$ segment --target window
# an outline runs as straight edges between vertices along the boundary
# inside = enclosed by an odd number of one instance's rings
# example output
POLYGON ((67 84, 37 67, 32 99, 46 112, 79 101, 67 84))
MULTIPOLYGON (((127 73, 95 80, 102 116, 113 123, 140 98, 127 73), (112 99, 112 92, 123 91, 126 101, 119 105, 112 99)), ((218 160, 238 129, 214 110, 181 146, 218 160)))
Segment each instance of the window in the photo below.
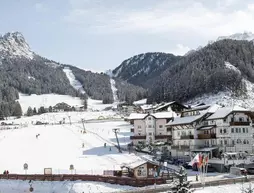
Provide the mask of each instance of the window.
POLYGON ((148 120, 151 120, 151 117, 148 117, 148 120))
POLYGON ((241 140, 239 139, 237 139, 237 144, 240 144, 241 142, 241 140))
POLYGON ((189 135, 192 135, 191 131, 189 131, 189 135))
POLYGON ((250 122, 249 119, 250 118, 247 118, 247 122, 250 122))
POLYGON ((152 136, 152 133, 149 133, 149 136, 152 136))
POLYGON ((250 141, 246 140, 247 144, 249 144, 249 142, 250 141))
POLYGON ((220 139, 220 144, 223 145, 223 141, 221 140, 220 139))
POLYGON ((238 128, 239 133, 241 133, 241 128, 238 128))
POLYGON ((138 125, 138 129, 141 129, 141 125, 138 125))
POLYGON ((248 128, 246 128, 246 133, 248 133, 248 128))
POLYGON ((232 116, 231 121, 232 122, 234 122, 234 118, 232 116))
POLYGON ((242 128, 243 132, 244 134, 245 132, 245 128, 242 128))
POLYGON ((148 125, 148 128, 152 128, 152 125, 148 125))
POLYGON ((235 141, 233 139, 232 141, 232 145, 235 145, 235 141))
POLYGON ((225 122, 226 122, 226 118, 222 120, 224 121, 225 122))
POLYGON ((222 134, 222 129, 220 129, 220 133, 222 134))
POLYGON ((244 138, 243 143, 244 144, 246 144, 246 140, 244 138))
POLYGON ((224 128, 223 132, 224 130, 224 134, 227 133, 226 129, 224 128))
POLYGON ((238 128, 236 128, 236 133, 238 133, 238 128))
POLYGON ((234 133, 234 128, 231 128, 231 133, 234 133))
POLYGON ((178 130, 177 135, 180 136, 180 131, 179 132, 178 130))
POLYGON ((140 176, 144 176, 145 172, 144 167, 139 167, 137 171, 137 175, 140 176))
POLYGON ((227 140, 224 140, 224 144, 226 145, 227 144, 227 140))
POLYGON ((159 125, 159 128, 163 128, 163 125, 159 125))
POLYGON ((243 118, 241 117, 239 117, 239 122, 243 122, 243 118))

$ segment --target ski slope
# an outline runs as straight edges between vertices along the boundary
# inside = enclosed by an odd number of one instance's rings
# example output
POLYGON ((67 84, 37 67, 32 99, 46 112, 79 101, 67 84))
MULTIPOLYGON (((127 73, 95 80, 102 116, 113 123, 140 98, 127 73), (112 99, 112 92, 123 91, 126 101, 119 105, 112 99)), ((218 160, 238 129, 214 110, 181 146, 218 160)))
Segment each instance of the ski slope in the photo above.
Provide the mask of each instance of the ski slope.
POLYGON ((63 70, 63 71, 66 75, 69 80, 70 83, 72 87, 79 91, 83 94, 85 94, 86 93, 84 89, 83 88, 82 84, 77 80, 76 79, 72 71, 69 67, 65 67, 63 70))
MULTIPOLYGON (((114 146, 116 143, 115 135, 111 130, 115 128, 119 128, 118 136, 121 146, 125 146, 130 142, 129 138, 131 125, 129 123, 119 120, 118 121, 108 120, 110 118, 119 118, 119 116, 113 112, 101 111, 103 112, 86 112, 54 113, 48 113, 43 115, 30 117, 23 117, 20 119, 9 120, 5 122, 13 122, 19 125, 19 129, 12 130, 0 130, 0 154, 2 155, 0 161, 0 172, 7 170, 12 173, 24 174, 23 166, 24 162, 28 164, 27 174, 44 174, 44 168, 52 168, 53 174, 70 174, 69 166, 73 163, 75 170, 73 171, 77 174, 103 174, 103 170, 108 170, 119 169, 122 164, 136 161, 142 159, 138 156, 125 152, 120 154, 114 146), (33 125, 38 120, 49 122, 49 125, 33 125), (51 125, 65 119, 67 124, 61 125, 51 125), (83 118, 87 121, 84 123, 86 133, 81 133, 84 129, 80 119, 83 118), (37 133, 41 135, 36 139, 37 133), (88 122, 89 119, 95 120, 88 122), (106 148, 103 146, 106 142, 106 148), (71 124, 69 121, 70 116, 71 124)), ((87 182, 67 182, 63 186, 63 182, 41 183, 37 182, 40 192, 44 192, 53 186, 62 190, 59 192, 68 192, 71 186, 75 186, 73 192, 80 192, 80 188, 85 192, 112 192, 115 188, 119 193, 119 188, 124 190, 125 186, 115 186, 101 183, 87 182)), ((0 180, 0 192, 2 186, 12 188, 5 192, 17 192, 28 187, 27 182, 8 181, 7 185, 1 186, 4 182, 0 180)))

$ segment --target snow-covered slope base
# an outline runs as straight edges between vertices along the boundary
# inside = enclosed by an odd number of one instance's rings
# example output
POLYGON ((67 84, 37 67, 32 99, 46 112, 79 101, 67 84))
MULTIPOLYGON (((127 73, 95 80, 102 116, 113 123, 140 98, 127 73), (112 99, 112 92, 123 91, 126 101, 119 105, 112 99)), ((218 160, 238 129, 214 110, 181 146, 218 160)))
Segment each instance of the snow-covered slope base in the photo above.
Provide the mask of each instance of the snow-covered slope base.
POLYGON ((240 97, 234 97, 232 93, 230 92, 220 92, 216 94, 206 94, 200 97, 196 97, 196 98, 187 102, 187 104, 193 104, 202 103, 202 102, 206 104, 218 104, 227 106, 236 105, 246 108, 254 108, 254 84, 249 81, 245 79, 243 79, 244 84, 245 83, 247 91, 246 93, 247 94, 240 97))
POLYGON ((33 108, 36 107, 37 109, 42 106, 47 107, 56 105, 57 103, 64 102, 72 106, 74 106, 81 105, 82 103, 81 99, 77 97, 74 97, 66 95, 51 94, 35 95, 37 94, 28 95, 20 93, 19 96, 19 100, 18 100, 21 105, 24 114, 24 112, 26 112, 29 106, 33 108))
MULTIPOLYGON (((129 136, 131 135, 130 130, 131 125, 123 121, 116 121, 102 122, 98 121, 90 123, 86 121, 85 125, 86 133, 82 133, 83 129, 81 118, 87 120, 91 118, 92 112, 73 113, 52 113, 9 121, 20 124, 19 129, 11 130, 0 130, 0 154, 6 156, 2 156, 0 162, 0 172, 7 169, 12 173, 24 174, 23 165, 26 162, 29 166, 28 174, 43 174, 44 168, 51 167, 54 174, 70 174, 69 168, 70 164, 74 165, 76 174, 103 174, 104 170, 120 169, 121 164, 141 159, 134 154, 129 154, 128 152, 120 153, 114 146, 116 142, 115 136, 111 129, 120 128, 118 135, 121 146, 126 146, 130 141, 129 136), (33 125, 32 122, 40 121, 42 117, 50 125, 33 125), (64 119, 67 124, 63 125, 53 125, 50 123, 57 123, 64 119), (73 124, 69 124, 69 116, 72 123, 73 124), (103 147, 106 142, 107 148, 103 147), (37 133, 41 135, 36 138, 37 133)), ((98 119, 107 118, 107 115, 115 116, 110 112, 102 115, 101 112, 93 112, 93 118, 98 119)))

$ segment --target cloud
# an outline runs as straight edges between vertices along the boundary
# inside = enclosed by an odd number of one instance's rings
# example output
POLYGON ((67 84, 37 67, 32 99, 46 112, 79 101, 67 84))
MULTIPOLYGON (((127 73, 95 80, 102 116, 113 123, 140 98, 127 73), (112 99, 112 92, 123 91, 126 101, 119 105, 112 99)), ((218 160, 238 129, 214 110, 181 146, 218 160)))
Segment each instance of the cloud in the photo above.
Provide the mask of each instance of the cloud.
POLYGON ((169 53, 173 53, 174 55, 178 55, 182 56, 186 54, 187 52, 191 50, 189 47, 182 44, 177 44, 175 48, 167 52, 169 53))
POLYGON ((136 8, 135 1, 133 0, 128 1, 129 4, 115 4, 116 1, 110 0, 106 3, 100 0, 93 1, 89 0, 84 1, 78 0, 70 0, 71 4, 71 8, 65 18, 65 21, 80 28, 80 29, 89 30, 93 33, 134 33, 165 34, 173 32, 181 34, 187 32, 211 38, 215 38, 218 36, 245 31, 254 31, 254 26, 251 25, 254 18, 254 4, 247 0, 244 5, 241 0, 216 0, 211 2, 209 1, 198 1, 184 0, 180 2, 176 0, 168 1, 161 0, 155 1, 150 1, 157 3, 146 5, 144 0, 140 0, 139 2, 143 2, 143 7, 136 8))
POLYGON ((47 11, 47 7, 43 4, 38 2, 38 3, 35 4, 35 10, 38 12, 46 12, 47 11))

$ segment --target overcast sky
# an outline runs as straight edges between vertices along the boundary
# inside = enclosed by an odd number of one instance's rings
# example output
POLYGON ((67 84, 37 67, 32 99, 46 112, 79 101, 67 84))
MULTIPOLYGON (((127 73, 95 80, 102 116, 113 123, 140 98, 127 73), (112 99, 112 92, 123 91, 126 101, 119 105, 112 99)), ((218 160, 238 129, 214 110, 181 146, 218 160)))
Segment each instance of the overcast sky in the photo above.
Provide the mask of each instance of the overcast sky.
POLYGON ((185 53, 189 50, 207 44, 208 40, 213 40, 222 35, 228 35, 239 32, 250 31, 254 32, 254 1, 248 0, 214 0, 210 1, 206 0, 0 0, 0 33, 3 34, 10 31, 20 31, 25 37, 31 48, 39 54, 53 60, 78 66, 87 69, 102 71, 115 68, 125 59, 137 54, 148 52, 166 52, 181 55, 185 53))

